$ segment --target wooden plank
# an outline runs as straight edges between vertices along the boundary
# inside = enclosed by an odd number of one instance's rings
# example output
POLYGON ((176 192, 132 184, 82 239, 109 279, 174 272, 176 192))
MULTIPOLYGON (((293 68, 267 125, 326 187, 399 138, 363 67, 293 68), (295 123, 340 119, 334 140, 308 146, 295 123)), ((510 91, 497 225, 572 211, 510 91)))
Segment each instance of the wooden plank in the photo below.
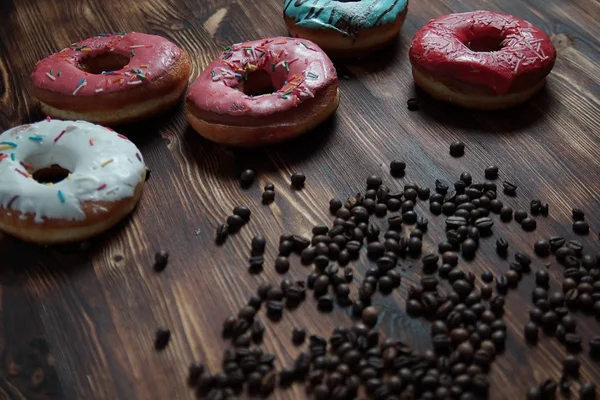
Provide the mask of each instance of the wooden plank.
MULTIPOLYGON (((515 224, 496 222, 495 233, 509 239, 511 250, 532 253, 533 242, 556 233, 573 239, 569 214, 573 205, 584 209, 594 232, 580 239, 588 250, 598 251, 600 219, 600 152, 599 55, 600 4, 591 0, 554 1, 448 1, 412 3, 398 43, 373 57, 335 63, 340 77, 341 105, 335 117, 304 137, 290 143, 249 151, 226 148, 207 142, 187 126, 181 106, 167 116, 121 128, 139 146, 152 173, 139 206, 130 218, 92 243, 90 252, 73 245, 48 249, 25 244, 7 236, 0 237, 0 253, 3 257, 0 285, 3 316, 0 326, 1 366, 0 397, 15 398, 185 399, 194 397, 184 382, 188 363, 201 359, 213 373, 220 371, 222 351, 229 345, 220 337, 220 321, 236 313, 261 282, 305 279, 309 271, 294 255, 290 272, 281 277, 273 269, 279 235, 287 231, 308 236, 313 225, 333 221, 327 209, 330 197, 345 198, 363 190, 366 176, 378 173, 393 191, 412 181, 432 188, 437 178, 452 184, 464 170, 482 181, 485 166, 499 164, 502 177, 518 183, 518 197, 502 200, 514 207, 528 209, 529 201, 538 197, 551 204, 550 218, 538 218, 538 229, 527 235, 515 224), (545 90, 523 106, 500 112, 474 112, 435 102, 414 87, 407 55, 411 37, 425 22, 443 13, 467 11, 483 7, 524 17, 550 33, 559 55, 545 90), (9 368, 15 357, 33 344, 49 346, 37 356, 47 374, 43 390, 32 390, 30 375, 11 375, 9 368), (237 204, 247 204, 253 211, 251 222, 219 248, 214 245, 214 231, 237 204), (250 239, 260 232, 268 241, 264 273, 255 276, 246 272, 250 239), (172 342, 164 352, 153 350, 154 331, 161 325, 172 329, 172 342), (151 269, 154 253, 162 248, 170 252, 169 268, 159 275, 151 269), (240 189, 238 176, 245 167, 257 170, 258 180, 249 190, 240 189), (404 159, 408 164, 406 177, 395 180, 387 172, 391 159, 404 159), (276 202, 262 206, 259 197, 266 182, 276 185, 276 202), (306 187, 300 192, 289 188, 289 176, 296 171, 307 175, 306 187), (456 139, 467 144, 466 156, 456 159, 448 154, 448 145, 456 139), (420 112, 408 112, 405 100, 416 95, 421 101, 420 112)), ((153 0, 127 4, 114 0, 80 2, 69 0, 57 2, 8 0, 0 3, 0 129, 43 118, 31 93, 29 75, 36 61, 78 39, 108 31, 141 31, 163 35, 183 47, 192 56, 194 78, 229 43, 286 34, 281 1, 153 0)), ((536 348, 524 344, 521 327, 527 320, 534 277, 528 276, 507 298, 505 321, 509 328, 508 350, 493 363, 491 398, 523 397, 528 388, 548 375, 559 378, 564 348, 554 339, 544 337, 536 348)), ((320 314, 311 295, 307 302, 277 323, 268 323, 264 349, 277 355, 276 368, 288 366, 301 350, 290 343, 292 327, 303 326, 310 332, 327 336, 336 325, 350 326, 349 310, 337 307, 332 314, 320 314)), ((379 328, 384 334, 404 340, 422 350, 430 347, 429 322, 408 318, 404 310, 408 287, 422 276, 419 259, 403 260, 403 285, 391 296, 376 296, 375 304, 384 310, 379 328)), ((494 238, 486 238, 474 262, 460 261, 463 270, 505 272, 509 264, 494 253, 494 238)), ((437 243, 444 238, 443 218, 429 216, 426 202, 416 208, 430 218, 430 228, 424 243, 424 253, 436 250, 437 243)), ((586 315, 577 315, 579 332, 586 342, 598 331, 598 322, 586 315)), ((600 382, 600 366, 582 353, 582 379, 600 382)), ((303 387, 278 391, 275 398, 303 399, 303 387)), ((350 267, 361 280, 370 262, 364 256, 350 267)), ((550 269, 555 289, 563 268, 554 264, 550 269)), ((533 268, 543 268, 546 260, 535 259, 533 268)), ((352 284, 352 297, 359 286, 352 284)))

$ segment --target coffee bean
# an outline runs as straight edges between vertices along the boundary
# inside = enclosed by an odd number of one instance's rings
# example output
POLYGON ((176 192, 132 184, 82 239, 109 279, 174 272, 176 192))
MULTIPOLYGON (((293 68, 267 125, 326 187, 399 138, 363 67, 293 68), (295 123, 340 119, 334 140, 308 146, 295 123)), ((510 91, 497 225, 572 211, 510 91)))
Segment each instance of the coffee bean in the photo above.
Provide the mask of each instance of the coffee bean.
POLYGON ((415 211, 407 211, 403 213, 402 214, 402 219, 401 219, 405 224, 412 225, 416 223, 418 218, 418 216, 415 211))
POLYGON ((276 258, 275 263, 275 268, 278 273, 282 274, 286 273, 289 269, 290 265, 288 258, 284 256, 280 256, 276 258))
POLYGON ((532 215, 539 215, 541 212, 541 204, 542 206, 541 200, 537 199, 535 199, 530 202, 530 210, 532 215))
POLYGON ((520 273, 514 270, 510 270, 505 273, 506 279, 507 277, 508 285, 511 287, 516 287, 521 277, 520 273))
POLYGON ((406 304, 406 310, 409 315, 416 318, 417 317, 421 315, 423 311, 421 304, 418 300, 413 299, 409 299, 406 304))
POLYGON ((387 212, 387 208, 386 204, 382 203, 378 203, 375 207, 375 215, 379 217, 381 217, 385 216, 387 212))
POLYGON ((566 333, 565 338, 565 344, 568 350, 573 351, 578 351, 582 348, 581 347, 582 340, 580 336, 574 333, 566 333))
POLYGON ((522 220, 521 225, 523 229, 524 230, 528 232, 534 231, 536 229, 537 225, 536 221, 533 219, 528 217, 522 220))
POLYGON ((512 196, 516 195, 517 186, 516 185, 512 183, 507 181, 503 181, 503 189, 504 193, 510 196, 512 196))
POLYGON ((498 292, 503 294, 507 292, 508 288, 508 280, 505 275, 500 275, 496 277, 496 289, 498 292))
POLYGON ((494 278, 494 276, 491 272, 487 271, 486 271, 481 274, 481 278, 483 282, 488 283, 489 283, 493 282, 494 278))
POLYGON ((306 248, 310 247, 310 240, 302 236, 298 235, 294 235, 293 234, 292 239, 293 248, 295 252, 299 253, 306 248))
POLYGON ((589 224, 585 221, 575 221, 573 224, 573 231, 577 234, 581 235, 585 235, 588 234, 590 227, 589 229, 589 224))
POLYGON ((374 175, 372 175, 368 177, 366 182, 367 184, 367 188, 370 189, 377 189, 382 185, 382 181, 381 177, 374 175))
POLYGON ((327 294, 322 295, 317 301, 317 306, 319 310, 320 311, 328 312, 332 310, 333 310, 333 297, 327 294))
POLYGON ((454 141, 450 146, 450 154, 454 157, 460 157, 464 155, 465 146, 463 142, 459 141, 454 141))
POLYGON ((463 217, 453 216, 447 218, 445 222, 446 224, 447 229, 456 229, 462 226, 466 226, 467 224, 467 219, 463 217))
POLYGON ((477 242, 470 238, 467 238, 462 244, 461 248, 463 256, 467 258, 471 258, 474 256, 478 246, 477 242))
POLYGON ((157 329, 155 333, 154 346, 156 350, 163 350, 168 344, 170 340, 171 334, 170 330, 169 329, 164 327, 161 327, 157 329))
POLYGON ((481 294, 481 297, 484 299, 488 299, 491 297, 492 297, 493 290, 491 286, 486 284, 482 286, 480 290, 481 294))
POLYGON ((528 217, 528 215, 526 211, 522 210, 518 210, 514 212, 514 218, 516 222, 521 223, 522 223, 522 221, 528 217))
POLYGON ((292 332, 292 340, 293 344, 298 345, 304 343, 306 337, 306 333, 305 329, 301 328, 294 328, 292 332))
POLYGON ((596 387, 595 383, 587 382, 582 384, 579 390, 579 395, 580 400, 595 400, 596 398, 596 387))
POLYGON ((271 190, 266 190, 261 195, 263 204, 269 204, 273 202, 275 198, 275 192, 271 190))
POLYGON ((407 247, 411 255, 416 255, 420 254, 422 248, 422 244, 421 239, 420 239, 416 237, 411 237, 413 238, 410 238, 407 244, 407 247))
POLYGON ((422 287, 424 291, 434 291, 438 285, 438 281, 436 277, 434 276, 429 275, 429 276, 422 277, 420 282, 422 287))
POLYGON ((529 272, 531 268, 530 266, 532 262, 531 258, 527 255, 523 253, 519 252, 516 252, 514 258, 515 256, 515 261, 522 267, 524 272, 529 272))
POLYGON ((503 257, 506 257, 509 245, 507 241, 503 238, 498 238, 496 241, 496 249, 497 253, 503 257))
POLYGON ((255 255, 262 255, 264 252, 266 245, 266 240, 263 236, 259 235, 257 235, 252 239, 251 246, 252 254, 255 255))
POLYGON ((567 355, 563 360, 562 362, 563 370, 563 374, 564 374, 575 377, 579 376, 580 362, 575 356, 571 355, 567 355))
POLYGON ((198 385, 199 381, 199 379, 204 372, 205 368, 204 364, 203 364, 199 362, 193 362, 189 365, 188 370, 188 379, 187 381, 189 386, 194 387, 198 385))
POLYGON ((431 253, 426 255, 422 258, 423 269, 431 271, 436 269, 440 257, 435 254, 431 253))
POLYGON ((474 224, 480 231, 484 232, 488 232, 493 226, 493 221, 491 218, 487 217, 483 217, 476 220, 474 224))
POLYGON ((499 168, 497 166, 493 165, 485 168, 484 173, 486 178, 489 179, 496 179, 498 176, 498 172, 499 168))
POLYGON ((463 279, 458 279, 452 283, 452 287, 455 292, 460 296, 464 298, 471 292, 473 287, 472 286, 469 282, 463 279))
MULTIPOLYGON (((386 294, 391 293, 391 292, 396 285, 395 285, 394 281, 390 277, 386 275, 379 278, 378 283, 379 290, 384 294, 386 294)), ((387 271, 390 272, 394 272, 392 271, 387 271)))
POLYGON ((153 269, 157 272, 163 271, 166 267, 168 263, 169 255, 170 254, 166 251, 162 250, 155 253, 154 265, 153 269))
POLYGON ((581 209, 577 208, 573 208, 572 211, 572 219, 575 221, 584 220, 585 216, 585 214, 581 209))
POLYGON ((364 324, 370 327, 374 327, 377 322, 378 316, 378 312, 374 307, 370 306, 363 309, 362 314, 362 320, 364 324))
POLYGON ((229 233, 229 225, 225 223, 226 224, 222 224, 217 228, 216 233, 216 240, 217 245, 220 245, 224 243, 229 233))
POLYGON ((250 306, 245 306, 240 310, 238 314, 238 318, 247 320, 250 322, 253 320, 257 312, 257 311, 254 307, 250 306))
POLYGON ((391 175, 396 176, 401 176, 404 174, 406 167, 406 163, 403 161, 397 160, 395 160, 390 163, 390 171, 391 175))
POLYGON ((254 181, 256 177, 256 174, 254 170, 250 169, 245 169, 241 174, 240 178, 242 186, 246 188, 250 186, 254 181))
POLYGON ((525 338, 528 342, 533 344, 537 343, 538 338, 539 334, 538 328, 536 324, 532 322, 529 322, 525 324, 524 329, 524 334, 525 338))
POLYGON ((548 241, 542 239, 535 242, 534 247, 535 254, 541 257, 545 257, 549 255, 550 249, 550 245, 548 241))
POLYGON ((302 188, 304 186, 306 179, 305 175, 301 173, 293 173, 291 176, 291 182, 292 186, 298 189, 302 188))
POLYGON ((330 200, 329 205, 330 212, 333 214, 336 214, 338 210, 340 210, 341 209, 343 205, 342 201, 336 198, 334 198, 330 200))
POLYGON ((554 311, 546 311, 541 317, 540 321, 544 330, 550 333, 555 331, 558 323, 558 317, 554 311))
POLYGON ((507 206, 503 206, 500 210, 500 219, 504 222, 510 222, 513 216, 513 209, 507 206))
MULTIPOLYGON (((442 263, 444 264, 448 264, 452 266, 456 266, 458 263, 458 254, 455 252, 449 251, 447 251, 443 253, 442 258, 442 263)), ((436 259, 436 263, 437 265, 437 261, 436 259)))
POLYGON ((500 214, 502 209, 503 209, 503 204, 500 200, 496 199, 492 199, 490 203, 490 211, 491 211, 497 214, 500 214))

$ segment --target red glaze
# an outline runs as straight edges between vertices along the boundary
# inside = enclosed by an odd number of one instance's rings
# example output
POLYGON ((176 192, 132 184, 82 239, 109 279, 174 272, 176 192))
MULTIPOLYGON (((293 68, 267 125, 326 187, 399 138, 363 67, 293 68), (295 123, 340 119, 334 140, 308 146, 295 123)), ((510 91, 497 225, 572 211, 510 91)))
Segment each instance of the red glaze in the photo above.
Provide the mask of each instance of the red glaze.
POLYGON ((32 80, 35 87, 67 95, 86 96, 97 96, 108 93, 132 89, 146 84, 163 76, 182 56, 182 50, 173 43, 159 36, 137 33, 126 33, 93 37, 72 45, 40 61, 36 66, 32 75, 32 80), (86 72, 78 68, 79 63, 89 57, 95 57, 112 52, 129 58, 129 63, 121 69, 107 74, 94 74, 86 72), (53 79, 48 76, 52 70, 53 79))
POLYGON ((316 44, 307 40, 282 37, 243 42, 226 49, 221 56, 210 64, 189 88, 188 101, 201 110, 219 114, 226 114, 234 116, 268 116, 294 108, 303 101, 313 98, 318 90, 337 80, 336 71, 330 59, 316 44), (280 89, 272 93, 254 97, 247 95, 236 88, 244 81, 246 74, 256 70, 263 70, 269 74, 273 87, 280 89))
POLYGON ((519 78, 525 78, 528 82, 537 83, 549 73, 555 63, 556 51, 549 37, 538 27, 528 22, 510 15, 486 11, 477 11, 464 13, 445 15, 432 20, 417 32, 411 44, 409 53, 411 62, 414 66, 436 76, 446 77, 490 88, 497 94, 508 93, 519 78), (472 42, 481 40, 499 44, 500 50, 477 52, 469 48, 472 42))

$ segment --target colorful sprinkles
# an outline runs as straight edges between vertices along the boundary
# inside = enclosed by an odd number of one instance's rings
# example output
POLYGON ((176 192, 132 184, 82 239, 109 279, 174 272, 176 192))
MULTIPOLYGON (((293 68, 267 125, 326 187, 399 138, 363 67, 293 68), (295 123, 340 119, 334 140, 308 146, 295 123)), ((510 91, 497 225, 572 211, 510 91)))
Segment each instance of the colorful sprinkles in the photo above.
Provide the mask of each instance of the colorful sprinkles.
POLYGON ((60 132, 54 140, 55 143, 65 134, 66 130, 62 130, 64 131, 60 132))
POLYGON ((26 178, 29 178, 30 177, 28 173, 22 171, 17 168, 15 168, 16 173, 17 172, 26 178))
POLYGON ((61 202, 61 203, 65 203, 66 201, 65 197, 62 191, 60 190, 58 190, 58 196, 61 202))
POLYGON ((103 185, 98 186, 96 190, 99 191, 104 189, 104 187, 105 189, 107 185, 105 184, 101 184, 103 185))
POLYGON ((18 195, 14 195, 16 196, 13 196, 9 202, 8 201, 7 208, 11 208, 12 204, 21 196, 18 195))
POLYGON ((76 95, 79 90, 86 85, 87 85, 86 79, 84 77, 77 85, 76 89, 74 90, 73 95, 76 95))
POLYGON ((109 158, 111 159, 105 160, 105 161, 101 163, 101 167, 104 167, 109 164, 113 162, 114 160, 114 158, 109 158))
POLYGON ((20 163, 25 169, 29 171, 33 171, 34 169, 31 165, 24 161, 21 161, 20 163))

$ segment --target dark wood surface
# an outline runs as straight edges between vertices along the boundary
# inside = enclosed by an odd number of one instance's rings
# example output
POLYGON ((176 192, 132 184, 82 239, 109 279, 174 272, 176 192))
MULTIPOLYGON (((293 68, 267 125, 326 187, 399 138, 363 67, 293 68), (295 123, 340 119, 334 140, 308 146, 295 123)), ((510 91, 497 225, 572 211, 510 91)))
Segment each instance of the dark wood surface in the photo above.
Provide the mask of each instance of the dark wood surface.
MULTIPOLYGON (((313 224, 332 222, 327 208, 330 197, 347 197, 363 189, 366 177, 373 173, 385 176, 384 183, 396 190, 409 181, 432 187, 437 178, 453 183, 462 171, 470 171, 476 180, 483 180, 483 168, 490 164, 500 165, 502 177, 518 184, 518 196, 505 201, 514 207, 527 209, 530 199, 539 198, 550 203, 550 217, 537 217, 538 229, 526 234, 517 224, 496 222, 495 233, 509 239, 512 255, 517 249, 531 254, 534 241, 556 234, 575 239, 570 223, 571 206, 583 208, 593 232, 580 238, 587 251, 599 251, 600 207, 600 66, 600 3, 593 0, 470 0, 412 1, 398 42, 380 54, 357 61, 337 62, 341 92, 341 104, 335 117, 310 134, 291 143, 250 151, 228 149, 205 141, 186 125, 182 106, 166 117, 121 128, 140 147, 152 172, 137 210, 121 225, 93 241, 89 253, 75 245, 50 248, 37 247, 0 234, 0 350, 0 399, 191 399, 193 395, 184 382, 188 363, 202 359, 213 373, 219 370, 222 351, 228 345, 220 336, 221 320, 237 311, 262 281, 281 281, 273 266, 279 234, 289 232, 308 235, 313 224), (414 32, 436 15, 479 8, 506 12, 531 21, 546 30, 558 49, 558 58, 545 89, 525 105, 502 112, 474 112, 435 102, 414 87, 407 53, 414 32), (253 211, 251 222, 219 248, 214 245, 214 230, 238 204, 247 204, 253 211), (250 238, 259 232, 268 238, 265 272, 251 276, 246 270, 250 238), (158 326, 170 327, 173 340, 164 352, 153 350, 153 333, 158 326), (170 251, 169 267, 160 275, 151 270, 155 250, 170 251), (393 179, 387 172, 391 159, 404 159, 408 166, 404 179, 393 179), (276 184, 277 199, 270 207, 260 204, 261 187, 269 182, 276 184), (239 188, 239 172, 254 167, 258 180, 248 191, 239 188), (289 188, 289 175, 297 170, 307 175, 306 189, 297 192, 289 188), (467 144, 465 157, 450 158, 448 144, 458 139, 467 144), (421 111, 408 112, 405 100, 415 96, 421 99, 421 111)), ((87 1, 5 0, 0 3, 0 130, 43 118, 31 93, 29 75, 36 61, 74 41, 107 31, 139 31, 163 35, 187 49, 194 63, 192 79, 226 46, 243 40, 287 34, 282 17, 282 1, 205 0, 87 1)), ((491 372, 491 398, 523 398, 528 388, 548 375, 558 379, 565 350, 554 338, 543 337, 537 347, 525 345, 521 328, 528 318, 533 277, 528 275, 509 295, 505 320, 509 327, 507 351, 496 360, 491 372)), ((277 324, 268 323, 265 348, 278 355, 277 368, 288 364, 300 350, 290 345, 291 328, 304 325, 310 333, 329 334, 337 324, 352 325, 348 309, 336 308, 332 314, 319 314, 312 297, 277 324)), ((376 296, 375 304, 383 310, 380 331, 424 349, 430 347, 428 322, 407 318, 404 309, 407 287, 420 276, 420 262, 408 259, 401 288, 389 297, 376 296)), ((473 262, 460 261, 462 268, 475 272, 507 270, 508 262, 495 255, 493 238, 487 238, 473 262)), ((425 202, 417 208, 432 219, 423 252, 434 251, 443 234, 443 218, 430 217, 425 202)), ((592 317, 577 314, 578 328, 585 341, 600 330, 600 323, 592 317)), ((600 382, 600 367, 583 351, 581 355, 583 379, 600 382)), ((292 257, 292 269, 286 276, 304 280, 309 270, 292 257)), ((277 393, 278 398, 304 398, 301 386, 277 393)), ((552 260, 534 259, 534 269, 552 261, 551 274, 560 278, 562 269, 552 260)), ((352 267, 361 276, 368 263, 363 255, 352 267)))

